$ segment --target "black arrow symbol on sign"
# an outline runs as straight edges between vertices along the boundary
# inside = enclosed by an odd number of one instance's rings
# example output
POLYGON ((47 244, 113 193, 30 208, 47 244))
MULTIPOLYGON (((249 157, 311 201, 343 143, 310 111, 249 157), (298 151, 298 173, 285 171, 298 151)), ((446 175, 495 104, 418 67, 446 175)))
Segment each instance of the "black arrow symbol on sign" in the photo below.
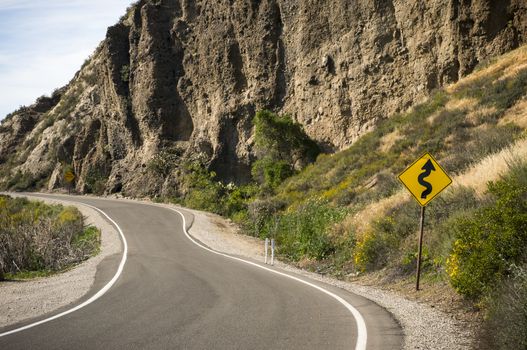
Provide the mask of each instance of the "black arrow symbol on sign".
POLYGON ((423 172, 418 176, 418 183, 426 188, 422 193, 421 196, 422 199, 426 199, 428 195, 432 192, 432 185, 428 182, 424 180, 427 177, 431 174, 431 172, 436 170, 431 160, 429 158, 428 160, 422 168, 423 172))

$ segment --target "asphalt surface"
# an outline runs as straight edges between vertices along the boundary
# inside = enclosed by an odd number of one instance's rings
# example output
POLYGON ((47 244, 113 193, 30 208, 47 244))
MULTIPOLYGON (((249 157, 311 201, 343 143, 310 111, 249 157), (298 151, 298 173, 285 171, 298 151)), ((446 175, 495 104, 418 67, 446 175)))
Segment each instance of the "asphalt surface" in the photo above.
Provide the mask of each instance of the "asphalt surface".
MULTIPOLYGON (((121 227, 128 243, 128 258, 122 274, 110 290, 99 299, 79 310, 44 324, 0 338, 0 349, 249 349, 355 349, 357 334, 356 318, 341 303, 316 289, 279 275, 211 253, 191 242, 184 233, 182 216, 168 209, 140 203, 79 197, 66 198, 61 196, 56 198, 89 204, 102 210, 121 227)), ((361 314, 367 325, 367 349, 399 349, 402 345, 402 331, 397 323, 388 312, 371 301, 343 290, 319 282, 309 281, 339 296, 354 306, 361 314)), ((104 260, 99 266, 93 288, 79 303, 93 295, 113 277, 121 259, 119 254, 104 260)), ((53 315, 72 307, 72 305, 46 316, 1 329, 2 333, 53 315)))

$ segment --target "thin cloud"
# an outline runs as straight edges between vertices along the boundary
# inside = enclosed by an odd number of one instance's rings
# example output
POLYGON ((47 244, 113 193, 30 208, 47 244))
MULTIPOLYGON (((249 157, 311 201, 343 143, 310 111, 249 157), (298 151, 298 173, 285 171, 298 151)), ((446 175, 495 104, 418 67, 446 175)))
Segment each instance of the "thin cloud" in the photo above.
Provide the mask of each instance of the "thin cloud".
POLYGON ((53 90, 66 84, 80 67, 84 61, 104 38, 107 27, 116 23, 132 1, 116 0, 51 0, 47 1, 21 0, 0 0, 0 96, 0 119, 20 106, 32 104, 38 96, 45 94, 49 95, 53 90))

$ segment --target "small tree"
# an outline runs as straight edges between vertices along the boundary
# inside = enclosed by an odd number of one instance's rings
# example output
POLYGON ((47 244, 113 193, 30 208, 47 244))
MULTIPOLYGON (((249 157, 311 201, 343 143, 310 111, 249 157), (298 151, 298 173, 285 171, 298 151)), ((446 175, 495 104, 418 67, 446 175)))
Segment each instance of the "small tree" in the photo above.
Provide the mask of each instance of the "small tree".
POLYGON ((269 189, 274 189, 284 180, 304 165, 313 162, 320 152, 318 145, 306 135, 300 124, 296 123, 287 115, 278 115, 269 111, 265 110, 257 113, 254 120, 255 130, 255 149, 258 160, 254 164, 252 170, 252 174, 256 181, 262 184, 269 189))

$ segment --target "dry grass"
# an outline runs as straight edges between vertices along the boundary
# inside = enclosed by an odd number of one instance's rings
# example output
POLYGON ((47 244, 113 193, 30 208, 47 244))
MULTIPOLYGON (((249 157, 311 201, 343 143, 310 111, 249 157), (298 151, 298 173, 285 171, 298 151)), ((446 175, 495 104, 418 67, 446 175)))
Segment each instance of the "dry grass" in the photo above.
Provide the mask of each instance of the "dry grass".
POLYGON ((521 57, 523 58, 523 62, 520 61, 520 62, 514 65, 512 65, 503 70, 503 76, 499 79, 504 79, 511 78, 518 74, 521 71, 527 69, 527 61, 526 57, 521 57))
POLYGON ((522 69, 524 69, 527 64, 527 46, 524 46, 516 50, 501 56, 499 60, 489 66, 475 72, 456 83, 449 86, 445 89, 448 93, 454 93, 462 89, 467 85, 476 83, 476 82, 489 76, 493 76, 497 75, 503 79, 511 76, 522 69))
POLYGON ((491 107, 479 107, 469 112, 466 117, 467 122, 472 123, 470 124, 475 125, 479 124, 479 121, 487 118, 491 116, 496 114, 497 110, 497 108, 493 106, 491 107))
POLYGON ((402 139, 403 137, 399 131, 398 129, 397 129, 392 132, 383 136, 380 141, 379 151, 384 152, 388 152, 393 145, 398 141, 402 139))
MULTIPOLYGON (((477 112, 480 109, 478 100, 474 98, 461 98, 459 99, 453 99, 448 101, 445 106, 444 109, 440 109, 428 117, 427 122, 431 125, 433 125, 438 117, 440 117, 445 110, 450 111, 461 111, 467 113, 467 119, 470 119, 470 115, 477 112)), ((469 121, 473 122, 476 120, 471 120, 469 121)))
POLYGON ((512 122, 523 128, 527 129, 527 99, 523 99, 516 103, 512 108, 508 110, 498 124, 503 125, 512 122))
POLYGON ((440 116, 443 111, 443 109, 439 109, 439 110, 430 115, 427 119, 427 121, 429 125, 433 125, 440 116))
POLYGON ((385 212, 407 200, 409 194, 406 190, 402 190, 391 196, 370 204, 362 210, 352 216, 348 216, 343 223, 349 227, 354 227, 357 231, 358 236, 362 232, 366 232, 369 228, 374 219, 381 217, 385 212))
POLYGON ((462 98, 460 99, 453 99, 447 102, 448 103, 444 106, 448 110, 456 110, 467 111, 472 110, 476 107, 478 106, 478 100, 474 98, 462 98))
POLYGON ((508 171, 509 165, 517 159, 527 159, 527 139, 524 138, 519 140, 510 146, 495 154, 490 155, 477 164, 471 167, 464 173, 454 178, 454 184, 472 188, 479 194, 484 193, 487 187, 487 182, 496 180, 508 171))

